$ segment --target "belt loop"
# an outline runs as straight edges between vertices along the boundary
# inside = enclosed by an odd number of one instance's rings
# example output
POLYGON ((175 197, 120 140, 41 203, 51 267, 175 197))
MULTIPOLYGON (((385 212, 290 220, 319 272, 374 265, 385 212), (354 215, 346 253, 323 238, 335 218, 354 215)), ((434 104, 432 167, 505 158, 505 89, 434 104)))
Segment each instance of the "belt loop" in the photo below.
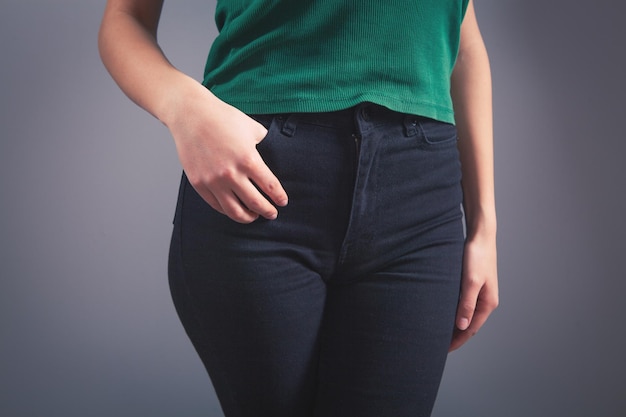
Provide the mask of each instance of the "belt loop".
POLYGON ((292 114, 288 115, 282 127, 281 131, 285 136, 292 137, 295 133, 298 119, 298 115, 296 114, 292 114))
POLYGON ((404 118, 404 125, 405 135, 408 137, 416 136, 418 134, 419 124, 418 117, 413 115, 409 115, 407 114, 404 118))

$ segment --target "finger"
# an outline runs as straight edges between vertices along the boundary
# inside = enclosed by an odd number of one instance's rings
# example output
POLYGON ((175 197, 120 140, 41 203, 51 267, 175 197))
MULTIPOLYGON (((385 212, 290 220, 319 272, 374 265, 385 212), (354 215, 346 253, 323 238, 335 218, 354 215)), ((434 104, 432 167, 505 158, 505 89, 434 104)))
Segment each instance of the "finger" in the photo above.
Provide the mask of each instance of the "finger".
POLYGON ((466 331, 462 331, 457 328, 455 328, 450 346, 448 351, 451 352, 458 349, 466 343, 472 336, 471 334, 466 331))
POLYGON ((227 213, 225 213, 216 197, 213 194, 213 193, 208 190, 200 190, 196 189, 196 190, 206 203, 210 205, 213 209, 220 213, 225 215, 227 213))
POLYGON ((461 296, 458 303, 456 319, 456 327, 461 331, 468 329, 471 324, 478 299, 481 287, 478 283, 473 281, 470 279, 464 279, 461 290, 461 296))
POLYGON ((453 338, 450 346, 449 351, 453 351, 459 348, 467 342, 471 338, 476 335, 479 330, 486 321, 489 315, 489 312, 483 311, 477 309, 470 325, 467 329, 463 330, 456 328, 454 331, 453 338))
POLYGON ((240 223, 250 223, 254 221, 259 218, 259 213, 254 212, 248 209, 235 194, 231 192, 230 194, 219 200, 221 206, 225 214, 233 220, 240 223))
POLYGON ((233 220, 240 223, 251 223, 259 217, 258 213, 254 213, 247 209, 236 196, 231 193, 225 194, 227 195, 220 200, 211 192, 207 191, 200 194, 205 201, 215 210, 220 213, 227 216, 233 220))
POLYGON ((226 214, 219 201, 210 189, 201 183, 188 178, 189 183, 192 187, 202 198, 205 202, 215 210, 222 214, 226 214))
MULTIPOLYGON (((202 181, 193 179, 188 175, 189 182, 194 189, 203 199, 208 204, 215 210, 223 214, 240 223, 250 223, 259 217, 259 213, 253 212, 247 208, 232 190, 233 185, 237 180, 236 176, 229 172, 228 175, 221 178, 215 178, 211 181, 202 181)), ((249 180, 244 175, 239 175, 239 181, 245 182, 251 185, 249 180)), ((266 203, 273 208, 269 202, 266 203)))
POLYGON ((233 191, 244 207, 251 212, 271 220, 275 219, 278 215, 278 211, 274 205, 260 192, 250 180, 246 178, 245 180, 237 184, 235 189, 233 191))
POLYGON ((492 312, 497 308, 498 302, 497 290, 495 291, 486 289, 484 286, 479 295, 470 325, 464 330, 462 330, 457 327, 454 331, 453 339, 452 340, 449 351, 456 350, 474 336, 485 323, 492 312))
POLYGON ((227 216, 233 220, 240 223, 251 223, 259 217, 258 213, 253 212, 246 207, 233 191, 228 189, 214 188, 214 192, 210 194, 209 198, 207 201, 211 206, 219 212, 227 216))
POLYGON ((269 197, 269 199, 279 206, 286 206, 288 202, 288 196, 277 177, 276 177, 265 163, 257 152, 254 158, 249 165, 247 170, 249 177, 259 189, 269 197))
POLYGON ((204 183, 201 182, 192 186, 209 205, 217 211, 240 223, 250 223, 255 220, 261 215, 269 219, 275 219, 278 213, 275 207, 263 196, 246 175, 239 173, 229 171, 227 174, 204 183))

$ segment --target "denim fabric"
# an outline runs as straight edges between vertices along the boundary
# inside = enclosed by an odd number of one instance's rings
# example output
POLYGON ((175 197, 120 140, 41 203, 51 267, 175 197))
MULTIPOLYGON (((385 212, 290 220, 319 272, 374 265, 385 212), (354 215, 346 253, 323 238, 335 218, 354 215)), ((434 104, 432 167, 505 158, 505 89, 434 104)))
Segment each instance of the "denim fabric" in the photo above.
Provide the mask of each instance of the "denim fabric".
POLYGON ((422 117, 400 114, 370 103, 365 103, 340 112, 253 116, 269 129, 267 136, 257 147, 263 158, 282 183, 289 196, 289 205, 280 209, 277 220, 260 219, 250 224, 239 224, 218 213, 205 203, 183 176, 176 213, 170 255, 170 283, 174 302, 184 327, 208 371, 226 417, 290 417, 375 417, 430 416, 450 344, 459 292, 463 246, 461 175, 455 126, 422 117))

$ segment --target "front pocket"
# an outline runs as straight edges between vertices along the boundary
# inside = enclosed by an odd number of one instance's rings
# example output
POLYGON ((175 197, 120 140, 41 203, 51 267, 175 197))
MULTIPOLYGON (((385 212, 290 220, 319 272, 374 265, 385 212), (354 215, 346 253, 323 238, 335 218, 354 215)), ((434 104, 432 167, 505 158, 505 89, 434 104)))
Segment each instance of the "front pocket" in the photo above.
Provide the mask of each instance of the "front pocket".
POLYGON ((262 155, 268 151, 269 145, 275 135, 276 136, 277 129, 276 128, 276 121, 274 116, 262 116, 258 120, 256 116, 254 118, 266 128, 267 130, 265 137, 260 140, 256 145, 257 151, 262 155))
POLYGON ((269 130, 270 126, 272 123, 275 117, 273 114, 262 114, 258 115, 252 114, 254 115, 248 115, 248 116, 264 126, 265 128, 269 130))
POLYGON ((424 119, 419 120, 419 127, 421 131, 425 147, 435 149, 444 148, 449 146, 456 145, 458 138, 456 125, 432 119, 422 118, 424 119))
POLYGON ((178 225, 180 224, 183 206, 185 192, 188 181, 186 175, 183 170, 181 177, 178 193, 175 211, 173 220, 173 224, 178 225))

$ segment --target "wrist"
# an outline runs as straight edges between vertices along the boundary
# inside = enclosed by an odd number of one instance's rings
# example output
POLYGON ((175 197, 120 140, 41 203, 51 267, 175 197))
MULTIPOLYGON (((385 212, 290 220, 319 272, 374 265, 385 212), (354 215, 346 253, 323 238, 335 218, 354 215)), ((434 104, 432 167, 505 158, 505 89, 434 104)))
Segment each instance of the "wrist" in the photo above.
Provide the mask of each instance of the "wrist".
POLYGON ((211 99, 218 100, 204 86, 194 79, 183 73, 176 71, 168 81, 162 84, 169 86, 162 91, 161 98, 155 110, 155 115, 168 129, 184 120, 190 115, 189 108, 203 108, 197 106, 207 106, 207 99, 209 102, 208 106, 212 106, 211 99))
POLYGON ((497 233, 497 222, 495 209, 487 210, 469 210, 465 209, 465 221, 467 238, 470 239, 477 237, 491 238, 495 238, 497 233))

